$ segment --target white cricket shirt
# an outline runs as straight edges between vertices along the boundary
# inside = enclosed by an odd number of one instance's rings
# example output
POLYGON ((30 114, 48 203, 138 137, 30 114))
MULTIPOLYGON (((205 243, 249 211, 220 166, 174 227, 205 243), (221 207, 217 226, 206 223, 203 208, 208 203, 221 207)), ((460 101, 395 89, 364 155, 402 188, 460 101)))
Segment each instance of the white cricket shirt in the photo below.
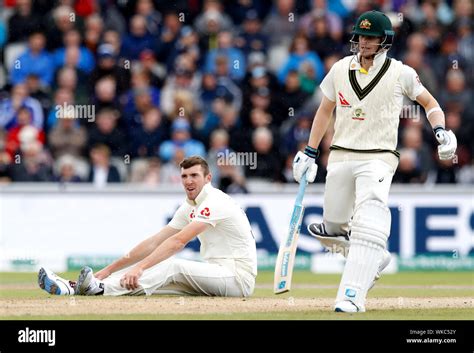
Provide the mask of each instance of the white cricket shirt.
POLYGON ((168 225, 175 229, 182 229, 188 224, 194 221, 204 222, 212 226, 198 236, 201 245, 200 253, 205 261, 218 263, 231 269, 239 274, 243 271, 253 276, 257 276, 257 267, 256 244, 247 216, 237 203, 228 195, 208 183, 203 188, 194 201, 187 199, 178 209, 168 225))
POLYGON ((320 85, 323 94, 330 100, 336 103, 336 111, 335 132, 332 143, 331 149, 358 152, 368 152, 377 153, 389 151, 396 155, 397 138, 400 112, 402 108, 404 95, 413 101, 424 89, 415 70, 394 59, 387 59, 386 51, 375 57, 373 65, 366 73, 361 72, 361 66, 356 56, 352 55, 344 58, 335 63, 320 85))

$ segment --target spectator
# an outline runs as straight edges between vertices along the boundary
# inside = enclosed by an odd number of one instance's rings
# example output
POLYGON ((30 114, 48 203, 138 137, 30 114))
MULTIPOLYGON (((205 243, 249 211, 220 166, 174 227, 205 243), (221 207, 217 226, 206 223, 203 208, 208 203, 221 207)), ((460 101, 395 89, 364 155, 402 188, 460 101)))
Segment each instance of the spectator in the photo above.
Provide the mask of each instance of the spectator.
POLYGON ((35 32, 41 29, 41 19, 38 15, 33 12, 32 5, 32 0, 17 0, 14 12, 8 21, 8 42, 11 43, 18 42, 22 42, 27 40, 31 33, 35 32))
POLYGON ((29 96, 29 93, 26 84, 18 84, 12 88, 11 97, 0 101, 0 127, 8 130, 18 125, 17 115, 20 108, 25 107, 29 108, 32 113, 32 125, 39 129, 43 129, 43 119, 44 121, 43 111, 39 102, 35 99, 29 96))
POLYGON ((64 46, 56 50, 53 57, 56 68, 60 68, 66 65, 67 66, 80 70, 85 73, 90 73, 95 66, 94 58, 93 55, 89 49, 82 45, 81 40, 81 35, 79 31, 75 29, 67 31, 64 35, 64 46))
POLYGON ((165 80, 166 75, 166 71, 165 66, 157 62, 153 51, 149 50, 146 50, 141 53, 140 58, 140 63, 143 69, 147 74, 149 78, 151 85, 159 88, 163 87, 165 80))
POLYGON ((199 38, 194 30, 190 26, 186 26, 181 29, 180 35, 174 46, 173 46, 168 54, 166 62, 167 67, 169 70, 173 70, 178 58, 183 55, 187 57, 195 64, 201 59, 201 50, 199 46, 199 38))
POLYGON ((132 71, 132 75, 131 79, 132 89, 127 93, 128 97, 128 101, 125 107, 125 111, 136 111, 136 107, 133 106, 133 90, 140 89, 146 89, 151 96, 153 105, 158 106, 160 105, 160 90, 151 84, 151 80, 150 73, 141 65, 137 63, 132 71), (129 104, 132 106, 127 106, 129 104))
POLYGON ((245 15, 244 21, 242 25, 242 30, 236 39, 236 47, 240 49, 244 53, 246 57, 253 51, 266 53, 268 48, 268 38, 265 34, 261 33, 261 29, 262 25, 258 15, 257 11, 252 9, 248 11, 245 15))
POLYGON ((160 30, 162 19, 161 15, 154 7, 153 1, 149 0, 138 0, 136 3, 136 14, 142 16, 145 20, 146 25, 146 29, 149 34, 153 36, 158 36, 160 30))
POLYGON ((43 130, 38 129, 32 125, 32 113, 30 109, 26 106, 22 106, 18 111, 17 116, 17 126, 16 126, 8 131, 6 143, 6 150, 10 155, 13 159, 14 154, 19 152, 21 142, 26 140, 26 139, 30 142, 34 141, 42 144, 40 145, 44 145, 45 141, 45 135, 43 130))
POLYGON ((422 182, 422 175, 421 170, 417 168, 417 155, 415 150, 410 148, 403 148, 399 150, 400 155, 398 168, 393 178, 393 183, 403 183, 422 182))
POLYGON ((168 78, 161 92, 161 108, 164 114, 168 116, 173 116, 181 107, 176 105, 175 96, 178 91, 186 91, 193 105, 193 102, 198 102, 198 95, 200 84, 200 80, 191 70, 179 67, 176 71, 175 74, 168 78))
POLYGON ((88 146, 103 145, 107 146, 109 150, 109 154, 113 156, 122 157, 129 152, 127 141, 125 137, 125 133, 117 126, 120 116, 118 111, 108 108, 104 108, 98 112, 95 123, 89 132, 88 142, 88 146))
POLYGON ((218 38, 218 48, 216 49, 210 50, 206 58, 205 72, 216 73, 216 59, 219 57, 225 57, 227 60, 227 66, 228 70, 227 73, 232 80, 240 81, 244 77, 246 70, 246 66, 245 57, 242 51, 233 46, 233 37, 231 32, 224 31, 219 33, 218 38))
MULTIPOLYGON (((161 34, 156 44, 156 54, 157 58, 160 62, 167 63, 168 59, 169 53, 171 53, 177 42, 180 36, 182 27, 182 23, 179 19, 178 14, 173 12, 168 12, 164 17, 164 24, 162 29, 161 34)), ((168 65, 168 70, 172 69, 168 65)))
POLYGON ((62 183, 74 183, 81 182, 81 178, 77 174, 75 165, 76 161, 74 157, 70 155, 66 154, 58 158, 57 164, 57 168, 58 172, 54 175, 53 180, 54 181, 62 183))
POLYGON ((98 144, 93 146, 90 152, 91 163, 91 167, 89 175, 87 181, 93 183, 97 187, 104 187, 108 183, 116 183, 121 181, 118 169, 114 166, 110 164, 110 150, 107 146, 102 144, 98 144))
POLYGON ((204 145, 200 142, 191 138, 190 131, 191 127, 188 121, 184 118, 176 118, 173 123, 171 129, 171 140, 164 141, 161 145, 159 151, 159 156, 162 161, 169 161, 176 155, 176 151, 182 149, 184 152, 184 158, 194 155, 205 157, 206 154, 204 145))
POLYGON ((64 155, 68 155, 74 157, 80 157, 83 153, 85 149, 87 141, 87 133, 85 128, 77 123, 73 116, 71 117, 65 117, 61 119, 58 119, 58 123, 51 131, 48 136, 49 148, 54 158, 57 159, 64 155))
MULTIPOLYGON (((331 38, 336 42, 340 42, 343 34, 341 17, 339 17, 336 13, 332 12, 329 8, 326 0, 311 0, 312 10, 308 13, 303 16, 302 17, 299 23, 299 27, 307 36, 311 37, 315 34, 315 30, 320 30, 319 25, 315 26, 314 20, 317 19, 324 18, 327 30, 331 38)), ((318 52, 318 54, 323 55, 322 53, 318 52)))
POLYGON ((290 49, 290 55, 288 59, 281 69, 278 73, 278 78, 281 84, 282 84, 286 81, 286 77, 290 71, 294 70, 299 71, 302 64, 306 62, 310 64, 316 74, 317 82, 321 82, 324 74, 324 67, 322 61, 316 53, 310 51, 308 39, 303 35, 297 35, 294 39, 290 49))
POLYGON ((415 51, 409 52, 405 55, 403 62, 407 65, 411 67, 416 71, 419 76, 420 80, 427 89, 430 92, 436 96, 438 96, 438 82, 435 74, 432 68, 423 61, 423 57, 422 53, 415 51))
POLYGON ((30 139, 33 135, 26 137, 21 143, 21 152, 20 157, 21 163, 13 163, 11 166, 11 177, 14 182, 47 182, 52 180, 51 161, 42 144, 34 139, 30 139))
POLYGON ((117 92, 117 83, 114 76, 104 76, 96 82, 95 89, 95 94, 93 98, 93 102, 95 103, 96 109, 100 110, 103 108, 109 108, 114 109, 118 108, 119 102, 117 92))
POLYGON ((124 38, 122 44, 122 55, 126 58, 132 60, 138 60, 142 51, 152 49, 154 40, 151 34, 147 32, 147 25, 146 18, 141 15, 136 15, 131 18, 130 23, 130 32, 124 38))
POLYGON ((159 148, 162 142, 165 140, 167 132, 166 125, 158 108, 154 107, 145 112, 142 116, 142 122, 140 127, 131 131, 131 151, 133 157, 150 157, 158 155, 159 148))
POLYGON ((158 157, 151 157, 153 158, 142 159, 135 162, 132 166, 132 170, 130 182, 135 183, 142 183, 151 186, 155 186, 161 183, 161 163, 158 157))
POLYGON ((330 28, 328 24, 328 19, 323 12, 313 15, 313 19, 311 23, 312 29, 311 33, 308 36, 311 50, 317 53, 322 60, 323 60, 328 56, 340 51, 340 44, 333 38, 329 32, 330 28))
POLYGON ((282 90, 277 94, 277 98, 275 100, 275 115, 279 120, 274 122, 279 126, 285 120, 290 116, 294 116, 298 110, 302 107, 309 95, 308 93, 303 91, 300 86, 300 80, 298 72, 295 70, 290 70, 287 75, 285 79, 285 84, 282 90))
POLYGON ((39 78, 36 74, 29 74, 25 82, 30 97, 37 100, 40 104, 43 111, 43 116, 47 113, 51 107, 52 102, 50 96, 50 91, 47 87, 41 86, 39 78))
POLYGON ((233 25, 232 21, 229 16, 225 13, 223 8, 220 2, 216 0, 205 0, 202 13, 197 17, 194 23, 194 27, 195 27, 200 36, 204 36, 221 31, 228 31, 233 29, 233 25))
POLYGON ((404 148, 404 154, 403 167, 402 164, 402 156, 400 156, 400 172, 401 174, 400 179, 396 178, 394 179, 398 182, 417 182, 424 183, 427 179, 429 170, 432 168, 432 157, 429 148, 422 138, 421 129, 417 126, 413 125, 405 128, 403 132, 402 144, 404 148))
POLYGON ((102 18, 99 14, 95 13, 87 17, 85 21, 85 27, 84 44, 87 48, 93 52, 97 51, 100 44, 101 36, 104 30, 104 22, 102 18))
POLYGON ((253 109, 257 108, 270 113, 272 106, 271 107, 272 99, 270 90, 266 87, 261 87, 252 91, 248 103, 244 103, 241 118, 241 123, 242 127, 251 126, 250 117, 250 113, 253 109))
MULTIPOLYGON (((284 135, 283 140, 284 151, 288 154, 289 153, 295 154, 298 150, 300 144, 308 141, 310 135, 310 131, 312 126, 313 117, 314 113, 306 111, 301 113, 294 119, 289 120, 290 124, 289 128, 282 134, 284 135)), ((283 125, 281 129, 284 129, 283 125)))
POLYGON ((47 25, 47 48, 49 51, 53 51, 59 48, 63 45, 63 39, 65 34, 69 31, 74 29, 76 24, 76 15, 73 8, 69 5, 63 4, 53 9, 50 15, 51 21, 47 25))
POLYGON ((28 75, 33 74, 37 75, 39 77, 41 85, 48 87, 52 84, 54 72, 54 63, 49 53, 45 50, 46 36, 41 32, 38 31, 31 34, 28 39, 28 49, 23 54, 19 56, 11 70, 11 82, 15 85, 25 82, 28 75))
POLYGON ((257 156, 257 160, 256 164, 258 167, 254 169, 247 167, 246 172, 246 176, 249 178, 261 178, 266 180, 275 182, 278 181, 283 181, 282 168, 280 159, 274 147, 272 133, 267 127, 258 127, 253 133, 252 137, 253 149, 257 156))
POLYGON ((446 75, 446 83, 440 95, 439 101, 442 106, 447 107, 451 103, 456 103, 459 107, 462 110, 466 109, 470 103, 472 99, 472 91, 466 85, 466 79, 464 74, 460 69, 455 70, 453 69, 448 71, 446 75))
POLYGON ((289 44, 296 33, 298 28, 297 24, 299 19, 295 12, 295 0, 277 0, 275 3, 275 7, 267 17, 262 28, 262 32, 270 38, 270 46, 287 46, 289 44))
POLYGON ((64 88, 58 88, 55 92, 53 105, 47 115, 47 119, 45 125, 45 129, 47 133, 56 126, 58 122, 58 118, 57 113, 60 107, 73 105, 75 102, 74 98, 73 93, 70 89, 64 88))
POLYGON ((185 157, 185 153, 184 149, 176 148, 173 153, 171 160, 164 164, 161 170, 160 175, 160 179, 163 184, 168 184, 181 185, 181 169, 179 165, 185 157))
POLYGON ((112 45, 108 44, 101 44, 97 51, 98 59, 96 68, 92 72, 90 76, 90 80, 91 88, 94 88, 98 80, 105 76, 113 76, 117 85, 117 94, 119 95, 129 89, 130 83, 130 75, 129 71, 123 67, 119 66, 117 62, 117 58, 112 45))

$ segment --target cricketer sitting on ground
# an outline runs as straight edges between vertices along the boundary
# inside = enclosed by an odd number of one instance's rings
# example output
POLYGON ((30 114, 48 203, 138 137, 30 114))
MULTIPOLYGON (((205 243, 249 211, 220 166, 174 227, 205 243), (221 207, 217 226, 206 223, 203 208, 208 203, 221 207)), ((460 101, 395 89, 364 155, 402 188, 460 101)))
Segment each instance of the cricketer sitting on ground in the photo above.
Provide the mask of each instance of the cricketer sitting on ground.
POLYGON ((83 267, 77 282, 69 281, 58 276, 48 269, 41 268, 38 275, 39 286, 50 294, 65 295, 110 295, 108 296, 167 294, 236 297, 248 297, 253 293, 257 274, 256 243, 246 214, 233 199, 223 192, 212 187, 211 182, 212 177, 207 162, 200 157, 194 156, 186 159, 180 163, 182 183, 188 199, 179 207, 171 221, 157 234, 141 242, 127 254, 98 272, 94 275, 90 267, 83 267), (196 236, 201 244, 200 252, 204 262, 172 258, 196 236))
POLYGON ((446 131, 444 114, 437 101, 424 87, 414 69, 397 60, 388 57, 387 53, 393 43, 394 33, 391 22, 385 14, 377 11, 369 11, 361 15, 352 30, 351 50, 354 54, 343 58, 334 64, 320 85, 323 95, 322 101, 315 115, 307 147, 295 156, 293 167, 294 178, 299 182, 305 172, 308 182, 314 182, 318 167, 316 161, 319 155, 318 147, 327 129, 335 107, 334 137, 331 144, 328 162, 324 198, 323 223, 308 225, 309 232, 321 241, 322 245, 332 251, 340 252, 347 258, 336 299, 335 312, 364 312, 367 293, 391 259, 386 247, 391 223, 391 215, 387 205, 392 178, 397 167, 399 154, 396 150, 399 118, 402 109, 403 95, 419 103, 425 110, 427 118, 439 143, 438 154, 441 160, 453 159, 457 146, 457 140, 452 131, 446 131))

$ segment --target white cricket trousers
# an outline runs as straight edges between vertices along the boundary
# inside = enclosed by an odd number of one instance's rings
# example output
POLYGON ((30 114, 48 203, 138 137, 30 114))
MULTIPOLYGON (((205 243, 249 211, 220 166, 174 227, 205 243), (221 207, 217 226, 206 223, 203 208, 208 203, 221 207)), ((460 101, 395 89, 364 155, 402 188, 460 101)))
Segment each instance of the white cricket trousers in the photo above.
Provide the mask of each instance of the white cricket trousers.
POLYGON ((387 205, 390 188, 394 172, 394 168, 386 162, 378 159, 373 159, 369 160, 352 160, 332 162, 328 163, 324 197, 323 220, 328 234, 346 234, 349 230, 349 223, 355 209, 363 202, 369 200, 377 200, 387 205))
POLYGON ((102 281, 105 283, 104 291, 104 295, 112 296, 129 295, 175 294, 180 295, 193 295, 212 296, 235 297, 246 297, 251 295, 254 289, 255 279, 251 274, 245 275, 238 275, 229 268, 217 263, 201 262, 170 258, 144 271, 138 282, 140 287, 132 291, 120 286, 120 279, 131 268, 126 268, 114 273, 102 281))

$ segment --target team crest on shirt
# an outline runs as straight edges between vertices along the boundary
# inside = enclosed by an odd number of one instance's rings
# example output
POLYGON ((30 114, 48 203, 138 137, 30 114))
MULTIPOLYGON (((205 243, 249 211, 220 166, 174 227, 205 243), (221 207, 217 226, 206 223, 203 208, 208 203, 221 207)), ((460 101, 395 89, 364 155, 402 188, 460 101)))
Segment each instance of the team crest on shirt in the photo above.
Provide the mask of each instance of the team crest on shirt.
POLYGON ((343 107, 350 108, 351 106, 351 105, 345 98, 341 92, 338 92, 339 101, 342 108, 343 107))
POLYGON ((195 218, 195 216, 194 209, 193 209, 189 216, 191 219, 195 218))
POLYGON ((352 118, 354 120, 365 120, 365 114, 362 110, 361 108, 357 108, 356 110, 355 108, 352 118))
POLYGON ((371 27, 371 23, 368 19, 364 19, 363 22, 362 20, 359 26, 362 29, 370 29, 371 27))
MULTIPOLYGON (((202 211, 201 209, 200 216, 208 217, 210 216, 210 211, 208 207, 205 207, 202 211)), ((200 217, 202 218, 204 217, 200 217)))

